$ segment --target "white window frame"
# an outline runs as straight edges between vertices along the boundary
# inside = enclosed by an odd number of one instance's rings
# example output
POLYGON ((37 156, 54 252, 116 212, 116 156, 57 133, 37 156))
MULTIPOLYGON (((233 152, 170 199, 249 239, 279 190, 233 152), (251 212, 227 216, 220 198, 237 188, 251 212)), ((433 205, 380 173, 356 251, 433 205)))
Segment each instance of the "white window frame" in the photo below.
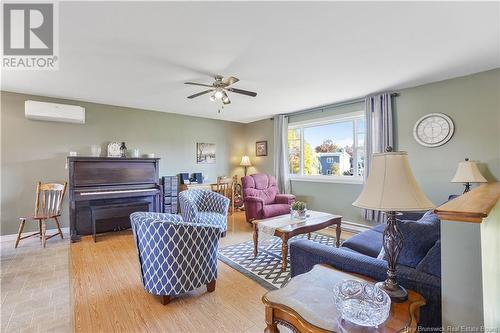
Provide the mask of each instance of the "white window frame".
MULTIPOLYGON (((303 172, 304 167, 303 163, 304 141, 304 128, 313 127, 346 121, 358 119, 366 114, 362 109, 361 111, 347 113, 331 116, 302 121, 290 123, 287 129, 300 129, 300 174, 289 174, 289 178, 293 181, 316 182, 336 183, 355 184, 363 184, 363 176, 343 176, 321 175, 304 175, 303 172)), ((352 173, 357 174, 357 152, 358 142, 356 125, 356 121, 354 121, 353 132, 353 165, 356 169, 352 173)), ((366 128, 365 130, 365 139, 366 137, 366 128)))

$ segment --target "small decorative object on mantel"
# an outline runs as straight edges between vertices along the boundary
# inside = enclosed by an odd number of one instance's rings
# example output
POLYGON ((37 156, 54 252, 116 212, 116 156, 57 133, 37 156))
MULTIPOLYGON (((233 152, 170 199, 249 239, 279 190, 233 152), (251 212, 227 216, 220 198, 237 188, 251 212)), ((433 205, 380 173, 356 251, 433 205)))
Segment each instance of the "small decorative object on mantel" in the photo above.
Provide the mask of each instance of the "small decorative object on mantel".
POLYGON ((91 145, 91 156, 94 157, 99 157, 101 153, 101 149, 100 145, 91 145))
POLYGON ((291 218, 294 219, 292 218, 296 217, 300 219, 304 219, 308 216, 307 215, 306 203, 301 201, 295 201, 291 206, 291 211, 292 215, 291 218))
POLYGON ((266 156, 268 155, 267 148, 267 141, 257 141, 256 144, 256 156, 266 156))
POLYGON ((391 305, 391 300, 385 291, 372 284, 355 280, 344 280, 334 286, 333 295, 334 293, 334 302, 336 307, 339 312, 341 321, 346 320, 354 324, 367 327, 376 327, 384 322, 389 316, 391 305))
POLYGON ((469 161, 469 158, 465 158, 465 161, 460 162, 457 169, 456 173, 451 181, 453 183, 464 183, 465 188, 463 193, 470 191, 471 183, 483 183, 487 182, 487 181, 480 172, 478 168, 476 163, 472 161, 469 161))
POLYGON ((197 143, 196 146, 197 151, 196 156, 197 165, 198 164, 212 164, 216 162, 216 145, 213 143, 197 143))
POLYGON ((132 150, 132 154, 131 154, 133 158, 138 158, 140 157, 140 153, 139 149, 136 148, 132 150))
POLYGON ((107 157, 120 157, 121 155, 120 147, 121 147, 120 143, 118 142, 110 142, 107 147, 107 157))
POLYGON ((124 158, 126 157, 127 149, 125 142, 122 142, 120 148, 120 157, 124 158))
POLYGON ((437 147, 445 144, 450 140, 454 133, 454 124, 451 118, 445 114, 441 113, 432 113, 424 116, 417 120, 413 131, 415 140, 420 144, 427 147, 437 147))

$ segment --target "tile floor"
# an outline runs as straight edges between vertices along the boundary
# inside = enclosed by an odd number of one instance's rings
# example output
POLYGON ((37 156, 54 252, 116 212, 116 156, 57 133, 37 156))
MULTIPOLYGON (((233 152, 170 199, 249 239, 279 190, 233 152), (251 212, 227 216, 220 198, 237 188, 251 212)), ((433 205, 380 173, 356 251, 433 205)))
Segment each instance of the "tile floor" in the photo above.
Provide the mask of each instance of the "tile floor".
POLYGON ((71 332, 70 315, 69 270, 69 237, 65 234, 65 240, 61 239, 57 236, 47 241, 47 246, 44 250, 38 238, 30 238, 22 240, 18 248, 14 248, 15 239, 4 240, 0 243, 1 255, 0 267, 1 271, 1 332, 13 333, 18 332, 71 332))

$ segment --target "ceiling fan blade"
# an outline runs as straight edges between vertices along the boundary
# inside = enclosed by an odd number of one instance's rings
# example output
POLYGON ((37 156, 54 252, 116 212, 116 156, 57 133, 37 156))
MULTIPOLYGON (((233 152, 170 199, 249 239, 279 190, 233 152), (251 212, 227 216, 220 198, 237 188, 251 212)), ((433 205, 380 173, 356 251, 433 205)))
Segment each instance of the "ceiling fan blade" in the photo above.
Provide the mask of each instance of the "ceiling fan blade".
POLYGON ((227 86, 229 86, 239 81, 239 79, 235 77, 231 76, 227 78, 225 78, 222 82, 227 86))
POLYGON ((193 82, 186 82, 183 84, 192 85, 207 87, 213 87, 213 85, 202 84, 193 82))
POLYGON ((238 89, 234 88, 226 88, 227 90, 232 92, 241 94, 253 97, 257 96, 257 93, 245 90, 238 89))
POLYGON ((210 89, 205 91, 186 97, 189 99, 190 99, 206 94, 213 91, 213 89, 210 89))

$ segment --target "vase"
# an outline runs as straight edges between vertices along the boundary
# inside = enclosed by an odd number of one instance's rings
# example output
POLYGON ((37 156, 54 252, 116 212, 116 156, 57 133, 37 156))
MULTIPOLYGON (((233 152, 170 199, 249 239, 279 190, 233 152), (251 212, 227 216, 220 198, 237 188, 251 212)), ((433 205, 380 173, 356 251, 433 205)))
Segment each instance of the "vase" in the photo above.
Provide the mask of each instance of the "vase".
POLYGON ((98 145, 91 145, 91 155, 94 157, 99 157, 101 153, 101 147, 98 145))
POLYGON ((339 314, 340 318, 354 324, 367 327, 376 327, 384 322, 389 317, 391 305, 391 300, 387 293, 376 286, 372 284, 355 280, 345 280, 336 284, 333 289, 334 302, 339 314))
POLYGON ((291 211, 292 219, 294 218, 305 219, 307 215, 307 210, 303 209, 305 210, 293 210, 291 211))

